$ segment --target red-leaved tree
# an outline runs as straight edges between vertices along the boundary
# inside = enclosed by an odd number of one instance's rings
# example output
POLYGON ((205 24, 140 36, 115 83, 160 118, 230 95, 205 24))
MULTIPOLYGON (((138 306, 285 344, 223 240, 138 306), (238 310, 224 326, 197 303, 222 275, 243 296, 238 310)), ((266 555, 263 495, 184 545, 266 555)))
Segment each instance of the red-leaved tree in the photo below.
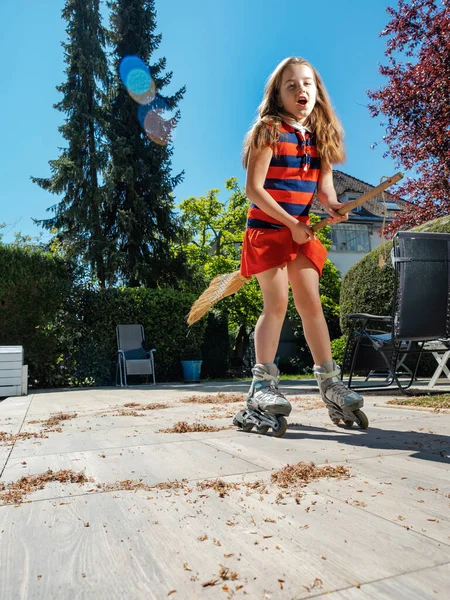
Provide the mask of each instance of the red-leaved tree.
POLYGON ((383 126, 387 130, 383 139, 389 147, 384 156, 394 157, 397 167, 403 167, 412 173, 393 194, 397 197, 409 200, 412 204, 386 227, 386 233, 391 235, 398 231, 450 213, 450 19, 449 0, 398 0, 398 10, 387 8, 391 20, 379 36, 388 38, 385 54, 389 64, 380 67, 379 72, 388 78, 388 83, 379 89, 366 92, 373 103, 368 105, 372 117, 384 116, 383 126))

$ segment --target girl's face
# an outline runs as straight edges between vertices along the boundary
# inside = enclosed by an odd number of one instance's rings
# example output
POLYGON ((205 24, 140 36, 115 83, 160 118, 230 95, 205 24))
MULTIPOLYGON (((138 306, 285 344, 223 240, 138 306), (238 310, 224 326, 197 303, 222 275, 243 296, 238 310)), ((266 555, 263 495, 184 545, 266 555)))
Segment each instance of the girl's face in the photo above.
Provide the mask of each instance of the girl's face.
POLYGON ((317 90, 313 72, 309 66, 302 64, 290 64, 283 70, 279 96, 279 102, 285 111, 293 115, 302 126, 311 113, 316 102, 317 90))

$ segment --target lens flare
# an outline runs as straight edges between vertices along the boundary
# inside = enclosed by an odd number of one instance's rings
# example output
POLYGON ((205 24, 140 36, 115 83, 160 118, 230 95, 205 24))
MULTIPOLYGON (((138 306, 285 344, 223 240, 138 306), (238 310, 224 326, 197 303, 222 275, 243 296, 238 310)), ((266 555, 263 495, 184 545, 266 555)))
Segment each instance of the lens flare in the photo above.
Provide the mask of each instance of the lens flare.
POLYGON ((141 105, 146 105, 152 102, 156 95, 156 86, 152 78, 149 88, 145 92, 141 93, 135 93, 130 90, 127 91, 132 99, 136 102, 141 105))
POLYGON ((169 108, 168 104, 161 97, 157 96, 152 103, 146 106, 141 106, 138 111, 138 118, 149 139, 160 145, 165 145, 174 140, 175 129, 177 122, 176 116, 173 111, 169 108))
POLYGON ((175 127, 178 121, 176 111, 172 110, 164 99, 156 95, 156 85, 151 76, 149 68, 140 57, 133 55, 126 55, 119 63, 119 75, 130 96, 139 106, 137 114, 138 119, 148 138, 158 145, 166 145, 174 140, 175 127))
POLYGON ((131 97, 138 103, 143 105, 147 104, 153 100, 156 94, 156 86, 151 76, 149 67, 137 56, 131 55, 127 55, 121 61, 119 67, 119 74, 122 81, 131 97))

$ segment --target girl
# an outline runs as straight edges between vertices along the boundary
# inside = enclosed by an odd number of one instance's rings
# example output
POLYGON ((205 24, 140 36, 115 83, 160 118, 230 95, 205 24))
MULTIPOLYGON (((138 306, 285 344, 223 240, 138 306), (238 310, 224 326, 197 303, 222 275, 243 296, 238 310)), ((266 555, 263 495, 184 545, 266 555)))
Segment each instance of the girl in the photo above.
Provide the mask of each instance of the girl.
POLYGON ((247 135, 244 143, 243 164, 247 170, 246 193, 250 203, 241 261, 241 273, 245 278, 255 274, 262 291, 264 307, 255 329, 256 364, 252 370, 253 378, 247 403, 249 409, 258 409, 274 415, 290 415, 292 406, 278 388, 279 372, 274 362, 288 301, 288 284, 292 289, 295 305, 302 320, 305 336, 314 360, 314 372, 324 401, 334 422, 364 405, 362 397, 345 386, 339 377, 339 368, 332 359, 329 334, 319 296, 319 282, 327 252, 309 226, 309 211, 316 189, 319 201, 325 206, 330 223, 336 223, 349 218, 336 213, 342 206, 337 199, 332 176, 332 164, 345 161, 342 128, 331 106, 327 92, 317 71, 304 58, 290 57, 281 62, 269 78, 259 110, 259 118, 247 135))

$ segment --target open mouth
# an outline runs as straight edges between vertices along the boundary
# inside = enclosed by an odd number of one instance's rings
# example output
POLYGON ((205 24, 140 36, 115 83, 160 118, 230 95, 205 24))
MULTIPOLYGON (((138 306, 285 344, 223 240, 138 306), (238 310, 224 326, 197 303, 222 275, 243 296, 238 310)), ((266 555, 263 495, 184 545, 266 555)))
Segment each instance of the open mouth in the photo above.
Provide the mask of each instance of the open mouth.
POLYGON ((297 104, 304 107, 307 103, 307 99, 305 98, 301 98, 297 100, 297 104))

